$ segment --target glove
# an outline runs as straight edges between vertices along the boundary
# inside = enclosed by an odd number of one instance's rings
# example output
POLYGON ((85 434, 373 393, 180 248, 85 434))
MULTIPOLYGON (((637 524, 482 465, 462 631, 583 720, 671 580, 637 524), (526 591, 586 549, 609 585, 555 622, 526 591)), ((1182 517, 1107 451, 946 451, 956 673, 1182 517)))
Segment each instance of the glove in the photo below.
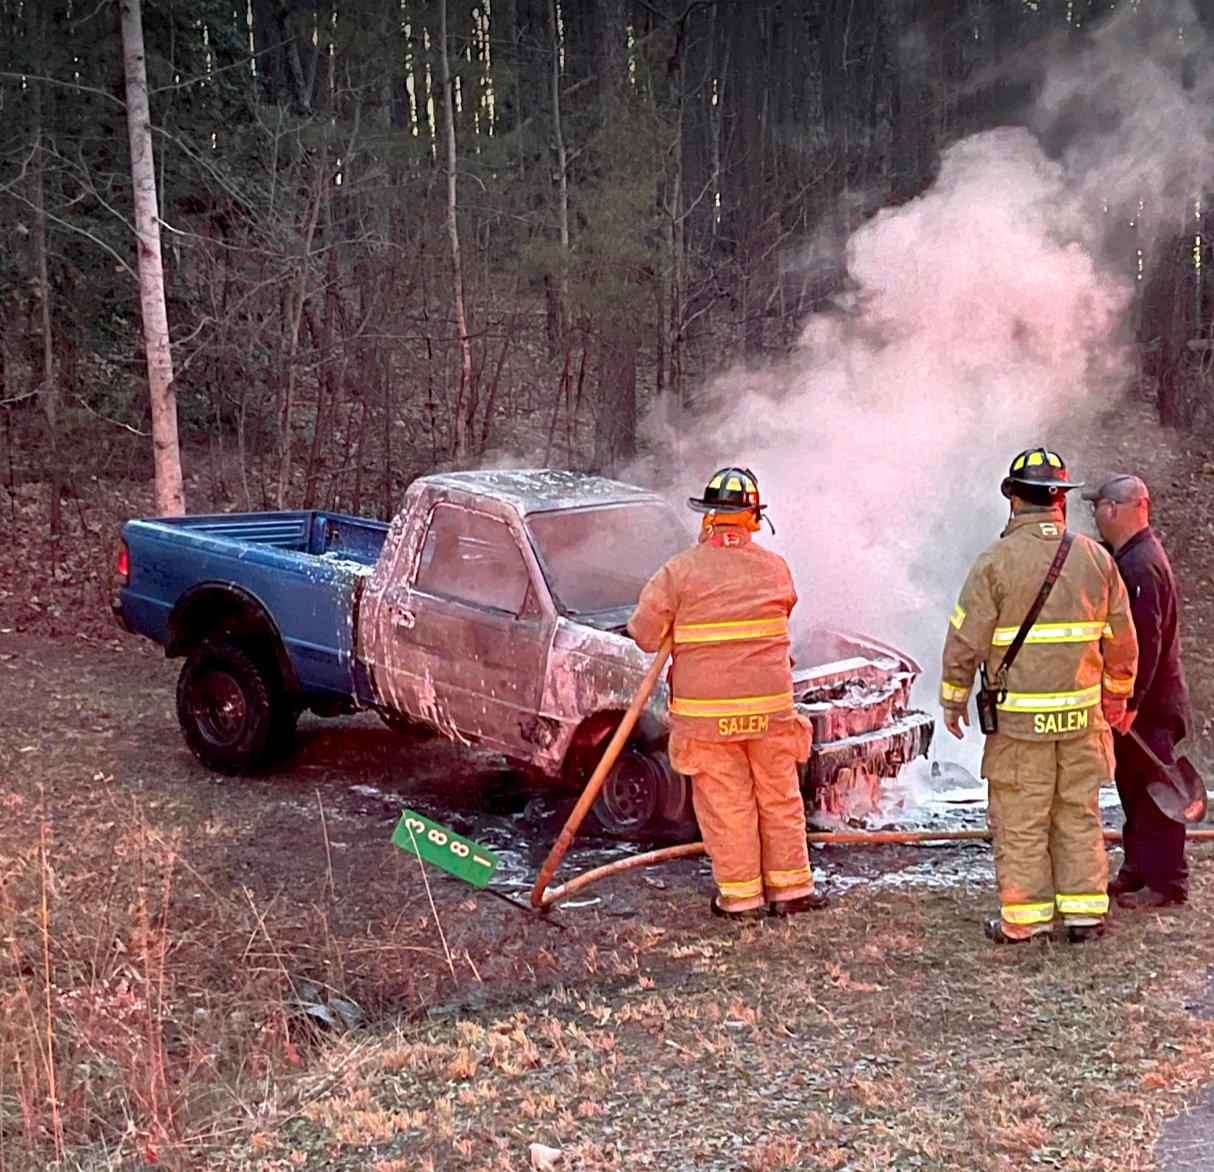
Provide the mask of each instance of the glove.
POLYGON ((1110 727, 1121 733, 1127 732, 1134 718, 1134 713, 1128 711, 1126 698, 1112 696, 1105 694, 1102 698, 1102 712, 1110 727))
POLYGON ((950 733, 959 740, 964 738, 963 726, 968 726, 969 722, 966 708, 944 707, 943 710, 945 726, 950 733))

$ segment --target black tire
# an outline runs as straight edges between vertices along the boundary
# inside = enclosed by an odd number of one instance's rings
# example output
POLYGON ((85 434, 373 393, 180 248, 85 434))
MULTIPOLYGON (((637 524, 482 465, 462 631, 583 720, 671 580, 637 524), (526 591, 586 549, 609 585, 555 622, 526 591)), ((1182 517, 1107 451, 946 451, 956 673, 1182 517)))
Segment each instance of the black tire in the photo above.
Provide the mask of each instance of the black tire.
POLYGON ((297 724, 301 711, 280 689, 271 706, 271 728, 266 753, 262 762, 281 761, 289 757, 295 748, 297 724))
POLYGON ((602 832, 612 837, 668 842, 693 841, 696 831, 689 780, 673 770, 669 763, 664 747, 627 745, 608 776, 591 810, 594 821, 602 832))
POLYGON ((680 843, 696 841, 700 836, 692 800, 692 778, 675 771, 668 758, 664 743, 660 750, 659 762, 664 771, 655 837, 665 842, 680 843))
POLYGON ((298 711, 282 690, 277 673, 243 647, 221 642, 200 644, 187 658, 177 685, 177 712, 186 742, 199 761, 212 770, 228 773, 253 771, 289 747, 298 711))

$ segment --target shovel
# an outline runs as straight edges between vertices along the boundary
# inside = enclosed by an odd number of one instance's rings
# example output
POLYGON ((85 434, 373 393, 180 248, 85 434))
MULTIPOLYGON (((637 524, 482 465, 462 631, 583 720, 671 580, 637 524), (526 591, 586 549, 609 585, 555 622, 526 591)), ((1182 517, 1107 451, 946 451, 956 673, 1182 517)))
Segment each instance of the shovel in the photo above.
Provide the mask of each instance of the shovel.
POLYGON ((1184 742, 1180 742, 1173 751, 1174 762, 1166 763, 1148 746, 1138 732, 1131 727, 1128 734, 1159 771, 1147 784, 1148 794, 1159 810, 1172 821, 1191 824, 1203 821, 1207 812, 1207 796, 1205 782, 1183 750, 1184 742))

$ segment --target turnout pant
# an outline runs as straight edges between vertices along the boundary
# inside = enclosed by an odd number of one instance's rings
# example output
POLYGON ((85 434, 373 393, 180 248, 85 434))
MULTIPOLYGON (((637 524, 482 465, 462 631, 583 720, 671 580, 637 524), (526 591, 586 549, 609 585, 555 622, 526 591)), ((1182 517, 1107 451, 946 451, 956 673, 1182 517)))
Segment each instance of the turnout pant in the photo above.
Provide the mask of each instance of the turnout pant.
POLYGON ((1112 734, 1104 730, 1065 740, 1018 740, 1001 733, 987 736, 982 769, 989 785, 988 824, 991 831, 1003 922, 1008 935, 1023 937, 1048 928, 1057 912, 1068 924, 1096 923, 1108 912, 1107 860, 1099 811, 1099 789, 1113 774, 1112 734))
POLYGON ((810 732, 798 719, 773 725, 768 732, 752 739, 733 741, 708 741, 672 734, 669 751, 674 769, 691 776, 693 804, 719 892, 718 903, 722 908, 739 911, 762 907, 765 901, 795 899, 813 892, 812 872, 809 865, 804 804, 799 786, 797 763, 809 758, 810 732))
MULTIPOLYGON (((1125 816, 1123 835, 1124 859, 1120 874, 1128 889, 1145 886, 1170 899, 1187 899, 1188 873, 1185 857, 1186 830, 1183 824, 1173 821, 1160 812, 1146 788, 1157 769, 1131 737, 1115 734, 1116 785, 1125 816)), ((1183 725, 1149 725, 1133 727, 1162 760, 1170 760, 1176 743, 1183 734, 1183 725)))

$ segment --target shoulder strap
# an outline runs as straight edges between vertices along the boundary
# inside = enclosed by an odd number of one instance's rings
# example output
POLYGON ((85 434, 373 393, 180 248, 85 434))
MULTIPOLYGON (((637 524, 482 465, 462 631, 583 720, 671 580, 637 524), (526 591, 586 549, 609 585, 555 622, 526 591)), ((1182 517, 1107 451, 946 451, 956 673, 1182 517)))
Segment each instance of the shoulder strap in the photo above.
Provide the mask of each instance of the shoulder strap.
POLYGON ((1064 531, 1058 548, 1040 590, 1021 625, 1013 641, 1004 656, 997 673, 997 678, 1003 679, 1025 641, 1030 630, 1039 616, 1050 593, 1060 574, 1074 539, 1074 535, 1069 531, 1064 531))

